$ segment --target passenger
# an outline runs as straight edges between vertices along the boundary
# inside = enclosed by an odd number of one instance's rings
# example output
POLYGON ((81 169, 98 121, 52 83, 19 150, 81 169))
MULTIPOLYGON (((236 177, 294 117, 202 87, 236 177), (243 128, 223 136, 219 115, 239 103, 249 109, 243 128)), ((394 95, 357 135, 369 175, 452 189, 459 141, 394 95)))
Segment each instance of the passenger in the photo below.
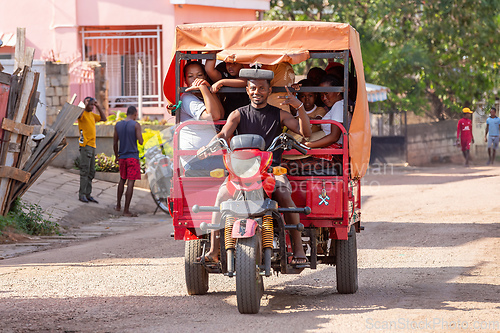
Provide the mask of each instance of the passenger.
MULTIPOLYGON (((285 161, 282 166, 286 167, 290 175, 314 176, 335 175, 340 175, 342 172, 342 157, 338 155, 323 154, 325 155, 305 155, 301 156, 291 155, 284 156, 289 161, 285 161)), ((310 148, 342 148, 342 142, 341 131, 338 126, 330 124, 321 124, 321 131, 316 133, 307 140, 303 140, 302 143, 310 148)), ((329 110, 322 118, 324 120, 333 120, 343 124, 343 108, 344 104, 343 93, 339 92, 326 92, 321 94, 322 100, 329 110)), ((337 78, 330 75, 326 75, 320 85, 321 87, 342 86, 342 82, 337 78)))
MULTIPOLYGON (((333 120, 343 124, 343 117, 344 101, 342 92, 325 92, 320 94, 325 106, 329 108, 329 110, 322 118, 324 120, 333 120)), ((335 143, 342 144, 341 131, 339 127, 331 124, 321 124, 321 128, 325 135, 325 136, 317 140, 304 142, 305 145, 311 148, 318 148, 327 147, 335 143)), ((328 74, 320 84, 321 87, 342 86, 342 82, 337 78, 328 74)))
MULTIPOLYGON (((317 106, 317 102, 319 98, 318 93, 310 92, 300 92, 300 89, 297 95, 299 100, 303 103, 306 113, 310 119, 321 120, 327 112, 324 107, 317 106)), ((299 87, 310 87, 315 85, 311 80, 304 79, 298 82, 299 87)), ((317 132, 321 130, 321 125, 311 125, 312 132, 317 132)), ((294 109, 294 114, 296 112, 294 109)))
MULTIPOLYGON (((211 88, 211 93, 217 93, 222 86, 231 87, 246 87, 246 79, 239 78, 239 72, 245 65, 238 63, 222 62, 215 67, 215 60, 207 60, 205 66, 206 71, 210 79, 214 82, 211 88)), ((238 108, 249 104, 248 95, 244 92, 239 93, 228 93, 219 95, 224 109, 224 114, 221 119, 227 119, 230 113, 238 108)))
MULTIPOLYGON (((216 138, 223 138, 227 141, 236 131, 240 134, 257 134, 262 136, 266 143, 266 148, 270 146, 275 137, 281 133, 284 126, 297 133, 307 137, 311 135, 310 123, 301 102, 291 93, 287 90, 284 100, 283 105, 292 105, 298 109, 299 117, 295 118, 289 113, 271 105, 267 102, 272 90, 268 80, 260 79, 248 79, 246 90, 251 101, 250 105, 241 108, 231 113, 226 124, 216 138)), ((273 195, 273 199, 277 201, 281 207, 296 207, 291 197, 291 186, 285 175, 276 176, 276 183, 273 195)), ((290 233, 291 234, 293 254, 292 264, 303 264, 307 262, 301 239, 301 233, 294 228, 290 233)), ((212 232, 210 251, 204 256, 207 262, 218 262, 219 238, 215 237, 218 232, 212 232)), ((215 206, 219 206, 221 202, 232 199, 224 183, 220 188, 217 196, 215 206)), ((287 224, 296 225, 300 222, 299 213, 285 213, 285 220, 287 224)), ((279 165, 281 161, 281 150, 273 152, 273 166, 279 165)), ((214 213, 212 217, 212 224, 218 224, 221 217, 220 213, 214 213)))
MULTIPOLYGON (((337 62, 331 61, 324 71, 329 75, 333 75, 343 83, 344 81, 344 68, 343 64, 337 62)), ((353 109, 355 103, 357 91, 357 81, 353 74, 354 73, 349 73, 349 81, 348 92, 349 106, 353 109)))
MULTIPOLYGON (((319 86, 322 80, 327 74, 325 70, 319 67, 313 67, 308 71, 307 75, 307 79, 311 81, 312 81, 312 86, 319 86)), ((324 107, 324 105, 320 98, 317 99, 316 105, 319 107, 324 107)))
POLYGON ((319 67, 314 67, 310 69, 307 75, 307 79, 311 81, 313 81, 312 82, 314 86, 319 86, 322 80, 327 74, 325 70, 319 67))
MULTIPOLYGON (((216 121, 221 119, 224 111, 218 97, 210 91, 210 85, 207 80, 207 76, 203 65, 195 60, 186 64, 183 71, 184 75, 185 83, 188 87, 181 97, 180 122, 184 122, 188 120, 199 120, 216 121)), ((180 135, 180 141, 179 145, 181 150, 197 150, 201 147, 207 145, 216 133, 214 125, 187 125, 182 128, 180 135)), ((213 156, 200 161, 197 157, 183 156, 181 162, 185 170, 211 170, 224 167, 221 156, 213 156)))

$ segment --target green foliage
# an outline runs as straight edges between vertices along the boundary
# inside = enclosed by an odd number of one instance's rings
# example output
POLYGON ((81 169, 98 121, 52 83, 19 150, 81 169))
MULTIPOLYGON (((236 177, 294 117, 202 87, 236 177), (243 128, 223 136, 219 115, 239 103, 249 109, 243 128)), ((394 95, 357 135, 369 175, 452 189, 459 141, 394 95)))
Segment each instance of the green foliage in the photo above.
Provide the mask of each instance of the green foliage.
POLYGON ((157 146, 163 144, 163 153, 168 156, 173 156, 173 150, 171 146, 166 142, 169 136, 169 128, 161 132, 158 130, 154 130, 147 128, 143 131, 143 135, 144 145, 138 145, 139 153, 139 157, 142 159, 144 156, 145 151, 154 146, 157 146))
POLYGON ((265 18, 269 20, 313 20, 350 23, 360 34, 366 81, 386 86, 392 90, 384 107, 389 110, 407 110, 422 113, 431 109, 433 115, 442 118, 447 114, 458 112, 465 106, 475 107, 478 102, 483 101, 490 104, 495 98, 493 91, 498 87, 499 70, 498 66, 500 38, 498 31, 500 24, 500 5, 498 0, 460 0, 432 1, 362 0, 358 1, 338 0, 271 0, 271 10, 266 13, 265 18))
POLYGON ((96 155, 95 162, 95 167, 96 171, 105 172, 119 172, 119 166, 115 156, 114 155, 110 156, 107 156, 103 153, 96 155))
MULTIPOLYGON (((107 117, 107 121, 103 122, 99 122, 95 125, 116 125, 116 123, 120 121, 125 120, 127 116, 125 112, 119 111, 110 111, 111 114, 107 117)), ((142 125, 166 125, 168 121, 164 120, 152 120, 147 116, 140 120, 138 120, 138 123, 142 125)))
POLYGON ((27 234, 34 235, 51 235, 56 234, 60 235, 58 224, 44 218, 42 208, 36 204, 29 204, 25 203, 19 199, 17 199, 9 212, 6 216, 0 216, 0 232, 8 226, 12 227, 27 234))
POLYGON ((116 111, 115 114, 111 114, 107 117, 107 121, 105 122, 100 122, 99 124, 111 125, 115 125, 118 122, 122 120, 125 120, 127 116, 126 113, 120 111, 116 111))

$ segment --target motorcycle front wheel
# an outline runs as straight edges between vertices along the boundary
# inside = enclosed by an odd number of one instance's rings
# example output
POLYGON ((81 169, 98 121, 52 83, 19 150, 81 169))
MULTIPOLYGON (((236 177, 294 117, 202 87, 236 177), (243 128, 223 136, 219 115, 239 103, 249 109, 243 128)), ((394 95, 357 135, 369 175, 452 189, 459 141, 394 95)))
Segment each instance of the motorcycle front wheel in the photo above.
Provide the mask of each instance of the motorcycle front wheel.
POLYGON ((237 303, 239 312, 243 314, 254 314, 259 312, 260 306, 260 302, 263 292, 263 280, 261 275, 259 266, 262 265, 262 237, 259 231, 252 238, 246 238, 238 239, 236 246, 235 271, 236 269, 236 283, 237 303))

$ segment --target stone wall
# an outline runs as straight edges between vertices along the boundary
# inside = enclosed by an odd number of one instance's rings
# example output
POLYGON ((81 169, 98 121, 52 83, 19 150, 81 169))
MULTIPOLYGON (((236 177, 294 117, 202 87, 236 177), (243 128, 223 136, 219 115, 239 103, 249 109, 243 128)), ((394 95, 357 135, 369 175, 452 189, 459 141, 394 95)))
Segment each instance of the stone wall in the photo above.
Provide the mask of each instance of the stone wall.
POLYGON ((52 125, 63 106, 69 99, 69 64, 57 63, 48 61, 45 65, 46 73, 45 79, 46 95, 46 117, 47 125, 52 125))
MULTIPOLYGON (((408 164, 415 166, 423 166, 440 163, 451 163, 462 164, 464 161, 460 146, 455 146, 457 124, 457 120, 449 120, 439 122, 415 124, 408 125, 407 147, 408 155, 408 164)), ((475 118, 474 123, 474 134, 476 143, 471 148, 471 156, 473 165, 481 165, 481 161, 487 159, 487 151, 483 142, 485 125, 475 118)))

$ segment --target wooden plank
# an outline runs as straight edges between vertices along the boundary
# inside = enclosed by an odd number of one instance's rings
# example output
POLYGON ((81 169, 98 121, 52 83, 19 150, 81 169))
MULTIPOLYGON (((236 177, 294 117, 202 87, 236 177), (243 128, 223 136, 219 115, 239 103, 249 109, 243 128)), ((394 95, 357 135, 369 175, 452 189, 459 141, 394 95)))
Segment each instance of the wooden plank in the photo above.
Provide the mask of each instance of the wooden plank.
POLYGON ((57 118, 55 123, 60 125, 56 128, 49 128, 45 138, 41 141, 36 149, 26 163, 23 169, 32 173, 45 163, 47 157, 52 150, 56 149, 59 144, 64 140, 66 134, 81 113, 82 109, 79 107, 66 103, 57 118))
POLYGON ((23 65, 26 66, 32 67, 34 57, 35 49, 31 47, 26 47, 24 61, 23 65))
POLYGON ((17 27, 17 32, 16 38, 15 57, 15 64, 14 68, 24 68, 25 61, 24 63, 24 61, 26 53, 25 44, 25 38, 26 28, 17 27))
POLYGON ((10 81, 11 75, 7 73, 4 72, 0 72, 0 84, 10 85, 10 81))
POLYGON ((31 174, 28 172, 15 168, 7 166, 0 166, 0 178, 6 179, 6 178, 10 179, 14 179, 23 183, 27 183, 29 179, 31 174))
POLYGON ((23 123, 19 123, 7 118, 4 118, 2 122, 2 129, 14 133, 25 136, 30 136, 33 132, 33 126, 27 125, 23 123))
POLYGON ((26 124, 31 125, 40 125, 38 119, 34 122, 38 122, 38 124, 34 123, 33 124, 33 119, 36 119, 36 110, 40 97, 40 93, 38 90, 32 98, 30 102, 29 108, 28 117, 25 122, 26 124))
MULTIPOLYGON (((20 122, 23 123, 28 124, 27 119, 31 120, 31 116, 27 117, 32 109, 31 107, 34 99, 37 93, 38 84, 39 80, 40 73, 36 72, 31 72, 31 69, 29 69, 30 73, 33 73, 34 77, 32 82, 29 83, 33 86, 30 92, 26 97, 26 100, 22 99, 21 98, 21 103, 19 111, 23 113, 23 116, 20 122)), ((29 67, 25 67, 25 71, 27 68, 29 67)), ((24 95, 21 97, 25 97, 24 95)))
MULTIPOLYGON (((35 73, 28 68, 25 68, 25 78, 19 102, 15 111, 13 120, 16 122, 20 122, 24 119, 26 119, 26 113, 28 109, 29 102, 36 89, 34 85, 35 79, 35 73)), ((9 196, 11 180, 3 177, 0 181, 0 199, 1 201, 0 214, 4 216, 7 212, 5 210, 9 196)), ((6 152, 2 165, 7 166, 15 166, 17 162, 18 153, 6 152)), ((11 133, 10 142, 19 143, 21 142, 22 136, 15 133, 11 133)))
POLYGON ((8 146, 8 152, 20 152, 21 145, 16 143, 10 143, 9 141, 8 146))
POLYGON ((8 196, 8 199, 5 205, 5 210, 8 211, 13 201, 18 197, 24 194, 28 188, 32 185, 55 157, 60 154, 67 144, 65 140, 65 136, 72 125, 80 115, 83 110, 79 107, 66 103, 63 107, 56 120, 57 127, 49 128, 45 138, 41 141, 36 149, 25 164, 23 170, 30 173, 31 177, 27 183, 23 184, 14 182, 11 191, 8 196))
POLYGON ((46 162, 34 173, 32 173, 30 178, 28 182, 24 184, 25 183, 17 183, 17 184, 13 191, 13 195, 9 198, 9 202, 7 208, 9 209, 14 201, 17 197, 21 197, 29 188, 29 187, 33 185, 43 172, 50 164, 66 147, 68 143, 65 143, 60 145, 54 153, 50 155, 46 162))
POLYGON ((12 75, 11 78, 10 87, 10 91, 7 110, 7 114, 6 117, 10 118, 8 119, 13 119, 14 113, 15 108, 17 104, 17 102, 21 93, 25 75, 20 76, 18 75, 12 75))

